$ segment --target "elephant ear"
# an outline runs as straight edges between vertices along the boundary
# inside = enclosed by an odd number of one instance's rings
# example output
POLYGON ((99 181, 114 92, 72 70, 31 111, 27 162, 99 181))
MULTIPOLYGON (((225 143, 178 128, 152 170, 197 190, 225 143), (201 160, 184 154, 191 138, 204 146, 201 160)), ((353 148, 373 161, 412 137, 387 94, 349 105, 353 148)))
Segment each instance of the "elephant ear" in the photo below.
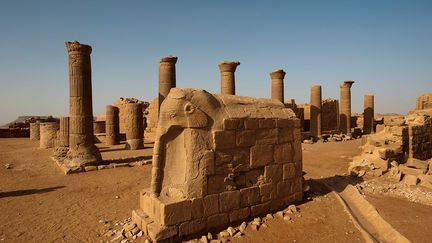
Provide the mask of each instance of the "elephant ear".
POLYGON ((206 114, 205 113, 190 102, 186 102, 184 106, 184 114, 187 119, 187 127, 190 128, 200 128, 207 127, 208 125, 208 119, 206 114))

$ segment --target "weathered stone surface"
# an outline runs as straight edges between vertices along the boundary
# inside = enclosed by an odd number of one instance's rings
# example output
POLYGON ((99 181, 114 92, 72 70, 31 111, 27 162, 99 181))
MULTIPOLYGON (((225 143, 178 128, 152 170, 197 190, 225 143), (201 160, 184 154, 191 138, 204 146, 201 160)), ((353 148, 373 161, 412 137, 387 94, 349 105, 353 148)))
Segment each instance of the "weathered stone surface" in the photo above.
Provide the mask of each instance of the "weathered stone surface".
POLYGON ((216 214, 211 216, 207 218, 207 228, 209 229, 218 227, 223 226, 229 223, 229 218, 228 213, 222 213, 220 214, 216 214))
POLYGON ((344 81, 340 86, 340 130, 343 134, 347 134, 350 135, 351 133, 351 87, 354 82, 355 81, 344 81))
POLYGON ((293 163, 288 163, 283 165, 283 180, 291 179, 295 177, 296 175, 296 171, 295 164, 293 163))
POLYGON ((184 201, 165 203, 161 203, 160 206, 160 217, 161 217, 159 221, 162 225, 172 225, 185 221, 189 220, 192 218, 191 209, 191 201, 189 200, 182 200, 184 201))
POLYGON ((264 171, 264 178, 266 183, 271 183, 271 182, 275 183, 282 180, 283 170, 283 165, 279 164, 273 164, 265 166, 264 171))
POLYGON ((255 131, 253 130, 246 130, 242 131, 238 131, 236 134, 236 145, 240 147, 249 147, 255 145, 256 138, 255 131))
POLYGON ((236 69, 240 64, 240 62, 236 61, 231 62, 229 61, 223 61, 218 64, 221 76, 221 94, 235 95, 235 77, 234 72, 235 74, 236 69))
POLYGON ((279 144, 275 145, 274 150, 274 161, 277 163, 292 163, 293 161, 293 151, 292 144, 290 143, 282 143, 284 144, 279 144))
POLYGON ((277 69, 279 70, 274 70, 274 71, 270 73, 272 84, 271 88, 272 86, 271 98, 274 99, 278 100, 283 103, 284 101, 284 78, 286 73, 281 69, 277 69))
POLYGON ((209 195, 204 197, 203 200, 204 215, 206 216, 210 216, 219 213, 219 194, 212 194, 214 195, 209 195))
POLYGON ((250 163, 250 167, 253 168, 264 166, 268 164, 273 161, 273 152, 274 146, 272 145, 256 145, 251 148, 250 163))
POLYGON ((155 241, 157 241, 167 239, 177 235, 178 231, 178 230, 177 226, 163 226, 157 223, 158 222, 154 222, 147 225, 147 229, 149 237, 155 241))
POLYGON ((251 206, 251 215, 252 217, 264 214, 265 213, 268 211, 269 211, 270 206, 270 202, 265 202, 263 203, 251 206))
POLYGON ((207 219, 203 218, 201 219, 199 219, 182 223, 179 226, 179 236, 189 235, 197 233, 206 229, 206 227, 207 219))
POLYGON ((230 212, 229 215, 229 221, 232 222, 236 222, 244 220, 248 218, 250 214, 250 208, 248 207, 244 207, 246 208, 241 208, 230 212))
POLYGON ((219 204, 220 212, 228 212, 239 208, 240 206, 240 191, 236 190, 234 191, 229 191, 220 193, 219 198, 219 204))
POLYGON ((56 122, 43 122, 45 123, 40 123, 40 148, 44 148, 45 149, 54 147, 58 129, 59 129, 59 124, 56 122))
POLYGON ((214 131, 213 134, 215 149, 223 149, 234 148, 236 145, 236 132, 234 131, 214 131))
POLYGON ((257 204, 261 202, 260 194, 260 190, 258 186, 256 186, 252 187, 244 188, 240 190, 241 198, 240 203, 240 207, 245 207, 257 204))

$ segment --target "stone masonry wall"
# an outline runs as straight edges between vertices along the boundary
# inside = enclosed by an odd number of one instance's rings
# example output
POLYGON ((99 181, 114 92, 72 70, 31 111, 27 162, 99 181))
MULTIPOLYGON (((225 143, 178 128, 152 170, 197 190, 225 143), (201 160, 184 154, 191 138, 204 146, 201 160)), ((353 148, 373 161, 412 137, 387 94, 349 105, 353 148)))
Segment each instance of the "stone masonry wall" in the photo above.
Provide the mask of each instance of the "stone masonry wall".
POLYGON ((329 98, 328 99, 324 99, 322 102, 322 130, 325 131, 337 131, 339 128, 339 103, 337 99, 333 99, 329 98))

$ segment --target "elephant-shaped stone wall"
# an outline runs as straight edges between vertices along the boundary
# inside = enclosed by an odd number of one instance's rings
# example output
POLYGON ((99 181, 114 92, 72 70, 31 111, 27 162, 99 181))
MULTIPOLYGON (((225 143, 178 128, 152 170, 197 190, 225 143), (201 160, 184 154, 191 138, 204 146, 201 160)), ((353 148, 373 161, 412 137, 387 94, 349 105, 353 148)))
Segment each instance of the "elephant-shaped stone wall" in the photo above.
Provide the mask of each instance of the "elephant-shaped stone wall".
POLYGON ((302 200, 302 157, 300 123, 291 109, 287 108, 278 100, 253 98, 230 95, 215 95, 202 90, 173 88, 161 105, 153 155, 152 176, 151 187, 140 192, 140 208, 132 212, 132 219, 144 233, 154 241, 160 241, 168 239, 178 240, 205 230, 217 229, 258 215, 277 210, 297 200, 302 200))

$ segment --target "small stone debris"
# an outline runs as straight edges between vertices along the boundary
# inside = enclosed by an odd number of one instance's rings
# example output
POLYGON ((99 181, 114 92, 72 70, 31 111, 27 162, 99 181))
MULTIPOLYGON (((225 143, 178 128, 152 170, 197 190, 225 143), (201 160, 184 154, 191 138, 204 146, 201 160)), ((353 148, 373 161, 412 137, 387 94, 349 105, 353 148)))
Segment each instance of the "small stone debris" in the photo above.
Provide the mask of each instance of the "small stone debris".
POLYGON ((291 217, 288 215, 286 215, 282 218, 286 221, 291 221, 291 217))
POLYGON ((267 214, 266 217, 266 219, 273 219, 274 218, 272 214, 267 214))
POLYGON ((208 243, 208 240, 206 236, 204 235, 200 238, 200 242, 204 243, 208 243))
POLYGON ((210 240, 214 239, 213 238, 213 235, 209 232, 207 235, 207 239, 210 240))
POLYGON ((257 231, 259 230, 259 226, 256 224, 252 224, 254 223, 250 224, 250 225, 252 229, 252 230, 257 231))
POLYGON ((239 227, 239 231, 242 233, 244 233, 246 229, 247 225, 246 221, 245 223, 244 221, 239 227))
POLYGON ((258 218, 254 218, 253 222, 260 223, 262 222, 261 218, 257 217, 258 218))
POLYGON ((230 236, 230 234, 225 230, 219 233, 220 237, 224 238, 225 236, 225 238, 230 236))
POLYGON ((284 212, 283 211, 279 211, 275 213, 276 216, 282 218, 284 217, 284 212))
POLYGON ((298 211, 295 205, 289 205, 286 211, 284 212, 286 213, 293 214, 297 212, 298 211))
POLYGON ((243 236, 244 234, 241 232, 237 232, 234 236, 234 237, 239 238, 243 236))
POLYGON ((119 199, 120 198, 117 194, 115 197, 115 199, 119 199))
POLYGON ((231 227, 228 227, 227 231, 231 237, 237 232, 237 230, 230 226, 231 227))
POLYGON ((4 165, 6 169, 12 169, 13 168, 13 164, 8 164, 10 163, 4 165))

